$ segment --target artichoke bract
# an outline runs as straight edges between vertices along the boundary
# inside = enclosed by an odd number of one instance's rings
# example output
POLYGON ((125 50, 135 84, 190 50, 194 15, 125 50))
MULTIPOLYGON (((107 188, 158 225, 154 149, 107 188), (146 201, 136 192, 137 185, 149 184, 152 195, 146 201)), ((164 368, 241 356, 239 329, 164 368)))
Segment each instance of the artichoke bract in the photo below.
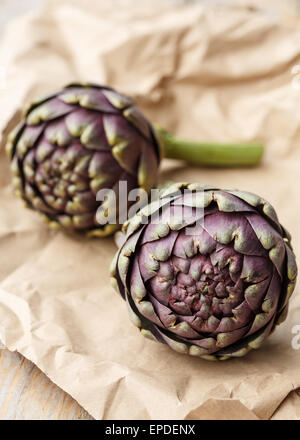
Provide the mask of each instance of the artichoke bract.
POLYGON ((90 236, 104 236, 110 234, 120 227, 117 221, 99 224, 96 214, 98 207, 102 205, 102 216, 107 215, 111 201, 106 199, 101 203, 95 199, 99 190, 110 188, 114 190, 116 195, 116 204, 114 215, 118 216, 118 184, 120 180, 127 183, 127 193, 136 188, 143 188, 147 193, 156 183, 160 158, 160 150, 151 125, 130 99, 107 87, 88 85, 72 84, 57 93, 31 105, 25 112, 24 120, 20 124, 10 135, 7 145, 7 151, 12 162, 13 184, 16 194, 24 200, 27 206, 41 212, 48 223, 55 228, 62 227, 67 230, 83 232, 90 236))
POLYGON ((241 357, 253 349, 257 349, 274 329, 279 324, 286 318, 289 299, 294 289, 297 273, 297 268, 288 233, 280 224, 273 208, 267 201, 251 193, 234 190, 225 190, 197 184, 176 184, 167 189, 158 200, 145 207, 123 226, 124 241, 115 257, 111 268, 112 284, 126 301, 131 319, 146 337, 165 343, 178 352, 212 360, 225 360, 232 357, 241 357))

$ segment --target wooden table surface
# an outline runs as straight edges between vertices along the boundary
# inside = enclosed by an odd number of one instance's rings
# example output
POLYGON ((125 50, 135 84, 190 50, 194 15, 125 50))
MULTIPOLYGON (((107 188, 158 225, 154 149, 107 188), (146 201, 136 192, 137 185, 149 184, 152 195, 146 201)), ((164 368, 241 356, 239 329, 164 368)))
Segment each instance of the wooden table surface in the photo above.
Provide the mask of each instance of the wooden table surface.
POLYGON ((35 365, 16 352, 11 352, 4 348, 0 350, 0 419, 3 420, 36 420, 40 419, 47 420, 51 419, 54 420, 91 420, 93 419, 76 401, 47 378, 45 374, 38 369, 35 365))

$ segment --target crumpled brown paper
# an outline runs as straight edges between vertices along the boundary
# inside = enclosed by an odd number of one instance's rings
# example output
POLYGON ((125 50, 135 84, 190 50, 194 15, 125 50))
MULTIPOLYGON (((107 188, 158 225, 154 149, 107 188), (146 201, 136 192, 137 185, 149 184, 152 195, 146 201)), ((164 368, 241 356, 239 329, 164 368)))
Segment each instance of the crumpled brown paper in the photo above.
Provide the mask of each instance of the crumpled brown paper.
MULTIPOLYGON (((223 187, 246 189, 260 194, 274 205, 282 222, 292 233, 295 252, 300 256, 299 199, 300 167, 300 82, 297 77, 297 68, 300 64, 300 22, 239 8, 205 7, 198 5, 172 5, 166 2, 91 1, 53 1, 43 10, 15 20, 7 28, 0 47, 0 63, 3 72, 0 94, 0 125, 5 137, 9 127, 18 119, 18 109, 21 104, 74 80, 105 83, 133 96, 149 118, 180 135, 192 138, 220 141, 261 139, 268 148, 263 165, 255 169, 219 170, 188 167, 180 162, 164 161, 160 180, 203 182, 223 187)), ((17 350, 32 361, 97 419, 167 419, 270 418, 289 393, 300 386, 300 342, 295 329, 300 323, 300 296, 297 288, 292 300, 289 317, 259 350, 251 352, 245 358, 213 363, 175 353, 166 346, 146 340, 129 322, 125 304, 109 285, 109 264, 116 250, 113 239, 87 240, 70 238, 62 233, 50 232, 37 214, 25 209, 12 194, 8 164, 2 147, 0 155, 0 191, 1 203, 0 226, 0 337, 10 350, 17 350)), ((299 405, 299 394, 294 393, 283 413, 285 418, 299 414, 292 404, 299 405)))

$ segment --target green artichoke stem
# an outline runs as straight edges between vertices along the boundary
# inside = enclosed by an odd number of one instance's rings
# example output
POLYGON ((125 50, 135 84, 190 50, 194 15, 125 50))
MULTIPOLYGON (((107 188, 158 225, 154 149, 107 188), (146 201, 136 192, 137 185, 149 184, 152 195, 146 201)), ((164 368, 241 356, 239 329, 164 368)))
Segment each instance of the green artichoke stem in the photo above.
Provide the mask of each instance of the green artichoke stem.
POLYGON ((264 151, 264 146, 258 142, 223 143, 205 142, 199 142, 195 141, 178 139, 170 133, 160 127, 155 126, 156 133, 162 145, 163 157, 175 159, 183 160, 191 164, 204 166, 219 167, 250 167, 260 164, 264 151))

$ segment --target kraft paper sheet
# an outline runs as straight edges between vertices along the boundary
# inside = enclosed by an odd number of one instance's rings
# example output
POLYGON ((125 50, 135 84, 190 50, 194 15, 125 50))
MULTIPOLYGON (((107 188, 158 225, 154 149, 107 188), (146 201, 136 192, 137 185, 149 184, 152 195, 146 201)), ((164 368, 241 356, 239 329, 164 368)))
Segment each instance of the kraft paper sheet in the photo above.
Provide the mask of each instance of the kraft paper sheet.
POLYGON ((182 181, 201 182, 228 188, 244 189, 260 194, 274 205, 281 221, 292 234, 295 253, 300 256, 300 200, 299 196, 300 174, 300 20, 240 7, 189 5, 159 1, 88 1, 52 1, 43 9, 18 18, 8 25, 0 43, 1 82, 0 87, 0 127, 2 131, 0 158, 0 338, 9 350, 16 350, 32 361, 57 384, 72 396, 96 419, 233 419, 300 418, 300 365, 300 340, 299 336, 300 314, 300 294, 298 286, 292 299, 288 318, 259 350, 250 352, 245 358, 213 363, 175 353, 166 346, 146 340, 128 320, 125 304, 109 284, 109 266, 116 249, 113 238, 88 240, 71 238, 60 232, 50 232, 37 214, 26 209, 12 194, 9 167, 3 148, 7 133, 19 118, 21 105, 74 81, 104 83, 132 96, 151 120, 183 137, 215 141, 260 140, 267 146, 263 164, 259 168, 222 170, 191 167, 181 162, 166 160, 162 164, 161 181, 182 181), (283 411, 275 413, 283 401, 283 411))

